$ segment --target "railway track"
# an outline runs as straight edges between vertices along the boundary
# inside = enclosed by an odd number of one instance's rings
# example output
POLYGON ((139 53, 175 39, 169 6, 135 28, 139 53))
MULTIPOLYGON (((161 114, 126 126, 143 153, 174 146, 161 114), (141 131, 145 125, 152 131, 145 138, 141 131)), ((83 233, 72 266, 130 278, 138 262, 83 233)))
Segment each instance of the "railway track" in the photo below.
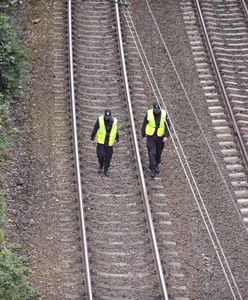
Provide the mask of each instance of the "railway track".
POLYGON ((240 6, 241 2, 232 2, 228 7, 222 5, 215 7, 208 6, 209 2, 200 6, 199 1, 195 1, 201 24, 213 64, 214 68, 225 102, 233 127, 234 131, 243 154, 246 165, 248 160, 247 150, 245 144, 247 126, 246 113, 242 114, 245 110, 246 93, 247 91, 246 87, 247 75, 246 67, 247 47, 247 39, 248 35, 247 30, 246 21, 239 6, 240 6), (221 31, 216 32, 216 28, 221 28, 221 31))
MULTIPOLYGON (((71 109, 69 100, 66 56, 69 54, 64 49, 67 34, 64 25, 67 7, 58 1, 55 18, 56 28, 54 39, 56 47, 55 56, 55 91, 57 136, 56 140, 59 145, 56 151, 59 157, 57 164, 60 175, 57 186, 61 191, 59 200, 62 204, 60 209, 62 241, 64 254, 66 299, 120 299, 124 298, 139 299, 168 299, 169 295, 175 299, 188 299, 188 294, 179 258, 174 232, 173 221, 167 209, 167 202, 162 178, 158 176, 155 180, 151 181, 145 172, 145 179, 141 178, 134 145, 138 143, 135 136, 135 130, 139 134, 146 105, 139 55, 123 15, 121 20, 124 43, 131 104, 127 102, 128 95, 127 88, 123 88, 123 69, 120 58, 115 11, 115 4, 110 1, 73 1, 72 14, 70 65, 74 65, 70 77, 75 79, 75 91, 71 88, 71 96, 76 100, 71 109), (90 134, 97 117, 102 114, 105 108, 111 108, 119 123, 121 142, 115 146, 110 178, 98 175, 95 145, 90 142, 90 134), (142 184, 148 192, 159 253, 154 254, 150 228, 147 223, 142 184), (72 151, 71 121, 69 115, 69 111, 73 112, 76 122, 72 127, 77 127, 77 137, 74 133, 74 144, 79 148, 72 151), (79 154, 76 169, 77 186, 73 180, 74 160, 79 154), (132 107, 136 127, 131 135, 132 117, 129 113, 132 107), (81 261, 81 241, 84 246, 84 262, 81 261), (81 211, 80 229, 77 223, 81 211), (163 279, 159 278, 159 268, 163 275, 163 279), (164 278, 168 295, 163 286, 164 278), (159 259, 163 265, 158 267, 159 259)), ((223 133, 223 128, 218 128, 225 161, 230 162, 227 167, 230 171, 233 185, 238 187, 236 193, 242 214, 246 214, 246 189, 247 181, 241 179, 245 173, 232 133, 223 133), (233 144, 235 150, 230 150, 233 144)), ((210 112, 215 113, 216 105, 215 93, 207 85, 205 89, 209 96, 210 112)), ((189 2, 182 1, 186 19, 189 20, 189 2)), ((203 74, 203 84, 209 84, 208 75, 203 74)), ((223 116, 219 111, 219 106, 214 117, 223 116)), ((147 160, 146 154, 142 151, 141 159, 147 160)), ((248 222, 244 216, 243 223, 248 222)))
MULTIPOLYGON (((201 196, 201 192, 198 188, 197 184, 188 164, 187 159, 178 139, 178 137, 175 130, 176 139, 179 145, 179 148, 183 155, 185 162, 185 167, 189 170, 185 171, 185 175, 190 175, 191 179, 188 181, 194 184, 197 191, 196 195, 192 190, 195 200, 203 219, 210 238, 215 250, 218 257, 219 262, 223 270, 224 275, 229 286, 231 295, 235 299, 243 299, 241 289, 237 284, 237 282, 228 262, 225 252, 222 246, 217 232, 213 222, 214 221, 210 215, 204 199, 205 198, 201 196), (200 201, 198 202, 197 197, 200 201)), ((189 102, 189 98, 178 73, 167 46, 157 24, 149 4, 148 5, 148 1, 145 1, 147 5, 149 13, 155 25, 160 40, 169 58, 180 84, 183 88, 183 90, 189 102)), ((230 189, 228 188, 227 183, 220 169, 213 152, 208 142, 207 141, 201 126, 199 120, 196 120, 199 126, 211 153, 212 157, 216 164, 228 191, 230 194, 230 189)), ((149 71, 154 68, 145 60, 144 67, 148 70, 146 74, 153 73, 149 71)), ((154 90, 159 94, 159 99, 161 96, 161 101, 164 105, 164 101, 162 96, 157 85, 154 90)), ((183 2, 182 6, 185 11, 188 12, 188 8, 183 2)), ((240 218, 241 222, 245 226, 246 218, 240 218)), ((246 212, 246 209, 240 210, 240 215, 246 212)), ((197 117, 191 104, 190 106, 193 111, 196 118, 197 117)), ((233 171, 238 165, 234 165, 232 169, 233 171)), ((245 190, 238 192, 245 194, 245 190)), ((190 5, 193 3, 188 2, 186 3, 190 5)), ((235 195, 239 194, 236 190, 235 195)), ((197 44, 200 42, 196 41, 194 42, 197 44)), ((133 27, 132 21, 130 26, 133 27)), ((149 78, 154 76, 148 75, 149 78)), ((156 41, 156 45, 160 46, 156 41)), ((144 51, 141 48, 140 52, 144 51)), ((247 152, 243 151, 244 155, 247 152)), ((230 145, 228 142, 227 144, 229 147, 230 145)), ((177 147, 175 144, 175 150, 177 147)), ((180 156, 179 152, 177 156, 180 156)), ((204 65, 206 68, 207 64, 204 65)), ((142 54, 145 57, 144 53, 142 54)), ((199 30, 199 26, 197 29, 199 30)))
MULTIPOLYGON (((119 51, 122 47, 121 39, 116 35, 122 31, 116 23, 118 19, 118 4, 106 1, 74 1, 72 9, 73 29, 69 24, 70 48, 70 66, 74 65, 74 74, 71 68, 71 94, 72 102, 75 94, 76 102, 72 106, 74 138, 76 165, 77 188, 81 215, 81 228, 84 253, 84 263, 86 275, 87 295, 89 299, 119 299, 123 298, 140 299, 169 299, 166 285, 169 284, 169 292, 177 299, 181 298, 186 299, 187 289, 183 283, 184 279, 176 250, 176 244, 173 240, 173 229, 169 214, 166 210, 165 195, 162 190, 161 178, 157 178, 157 183, 148 191, 155 202, 152 216, 150 210, 145 181, 139 155, 137 137, 133 117, 132 106, 144 104, 145 96, 141 86, 142 81, 137 71, 139 64, 139 59, 130 35, 125 36, 125 55, 132 58, 127 62, 127 68, 123 61, 124 55, 119 51), (90 134, 96 119, 107 107, 111 108, 114 114, 119 120, 121 143, 115 146, 110 179, 97 174, 97 162, 94 144, 90 143, 90 134), (156 239, 152 217, 156 219, 156 232, 160 236, 158 240, 160 251, 162 255, 162 265, 156 239), (127 81, 132 82, 129 95, 127 81), (125 73, 126 67, 128 71, 128 80, 125 73), (73 80, 75 76, 75 93, 73 80), (136 101, 131 103, 131 97, 136 101), (165 286, 165 276, 168 281, 165 286), (90 264, 87 257, 89 252, 90 264), (123 88, 123 79, 125 84, 123 88)), ((137 107, 138 114, 137 119, 141 122, 140 108, 137 107)))
POLYGON ((197 68, 198 74, 206 96, 212 121, 221 150, 231 182, 235 189, 235 195, 237 203, 244 225, 247 230, 248 218, 247 160, 247 85, 248 81, 247 64, 248 51, 247 44, 248 40, 247 21, 245 15, 245 11, 242 6, 240 1, 230 1, 227 6, 220 2, 213 2, 205 1, 199 5, 198 1, 194 1, 197 5, 193 6, 193 2, 186 1, 182 1, 182 7, 188 34, 197 68), (200 15, 205 27, 205 37, 209 43, 208 47, 213 55, 215 70, 219 77, 219 84, 217 85, 211 69, 209 67, 209 60, 204 49, 205 46, 200 34, 198 15, 200 15), (220 96, 220 91, 217 86, 221 86, 222 96, 220 96))
POLYGON ((84 278, 85 267, 82 261, 79 221, 79 213, 78 215, 79 205, 77 199, 77 190, 75 182, 72 141, 70 113, 71 109, 69 93, 68 72, 68 56, 67 37, 68 33, 67 18, 67 3, 58 0, 54 2, 54 34, 53 38, 54 56, 54 80, 53 84, 54 92, 54 131, 55 155, 56 159, 55 164, 56 182, 54 200, 59 203, 58 216, 59 214, 59 226, 58 230, 61 237, 61 251, 63 255, 62 265, 60 267, 62 279, 62 293, 64 299, 85 299, 85 276, 84 278))

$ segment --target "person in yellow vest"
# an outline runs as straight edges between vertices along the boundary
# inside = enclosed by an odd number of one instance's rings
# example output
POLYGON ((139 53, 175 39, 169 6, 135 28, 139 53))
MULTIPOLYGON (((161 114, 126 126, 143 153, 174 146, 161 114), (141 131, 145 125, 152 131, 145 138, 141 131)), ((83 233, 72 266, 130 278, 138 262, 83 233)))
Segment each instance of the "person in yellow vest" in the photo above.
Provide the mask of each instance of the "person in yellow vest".
POLYGON ((99 165, 98 173, 100 174, 103 172, 108 178, 109 174, 108 168, 109 169, 112 156, 113 152, 113 146, 115 142, 119 142, 118 126, 117 119, 113 117, 110 109, 105 109, 104 116, 100 116, 97 120, 93 129, 91 136, 91 140, 94 141, 96 138, 97 146, 97 154, 99 165))
POLYGON ((168 126, 170 129, 170 123, 165 110, 161 109, 159 104, 156 101, 153 105, 153 109, 149 109, 146 113, 143 124, 142 129, 142 136, 147 145, 149 160, 149 168, 151 171, 151 177, 154 178, 159 171, 158 165, 161 161, 161 155, 164 148, 165 143, 170 135, 170 131, 168 130, 168 126))

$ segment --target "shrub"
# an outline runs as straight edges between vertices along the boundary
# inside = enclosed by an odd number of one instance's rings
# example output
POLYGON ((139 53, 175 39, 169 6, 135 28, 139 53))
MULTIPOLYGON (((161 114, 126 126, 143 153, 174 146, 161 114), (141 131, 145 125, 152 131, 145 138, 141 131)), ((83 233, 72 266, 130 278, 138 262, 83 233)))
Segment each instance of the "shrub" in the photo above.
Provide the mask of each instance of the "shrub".
POLYGON ((25 63, 26 53, 24 49, 20 44, 17 37, 16 32, 11 24, 10 17, 3 13, 0 16, 0 29, 1 27, 0 36, 0 84, 1 90, 0 90, 2 103, 7 100, 14 96, 24 74, 25 70, 25 63))
POLYGON ((0 13, 0 79, 0 152, 7 148, 8 142, 6 136, 8 134, 7 130, 10 122, 9 113, 9 109, 11 101, 13 100, 21 83, 23 76, 25 73, 25 69, 26 51, 20 44, 15 30, 11 23, 10 17, 5 13, 0 13))
POLYGON ((15 254, 20 250, 20 245, 14 244, 10 247, 4 247, 0 248, 0 299, 11 300, 27 300, 31 299, 36 296, 39 296, 36 290, 35 290, 28 285, 26 281, 27 277, 31 272, 25 265, 25 259, 15 254))
MULTIPOLYGON (((26 53, 24 49, 19 43, 15 29, 11 24, 10 17, 5 13, 0 13, 0 167, 3 160, 4 162, 4 152, 5 154, 9 142, 8 139, 8 135, 10 132, 10 123, 9 110, 11 102, 16 96, 18 88, 21 83, 25 70, 25 65, 26 53)), ((6 208, 4 200, 4 194, 0 189, 0 299, 9 300, 27 300, 39 295, 38 292, 28 285, 27 280, 28 275, 31 273, 30 269, 25 266, 25 259, 17 254, 20 249, 19 245, 15 244, 8 246, 7 245, 4 239, 4 227, 6 208)), ((0 3, 5 2, 0 0, 0 3)))

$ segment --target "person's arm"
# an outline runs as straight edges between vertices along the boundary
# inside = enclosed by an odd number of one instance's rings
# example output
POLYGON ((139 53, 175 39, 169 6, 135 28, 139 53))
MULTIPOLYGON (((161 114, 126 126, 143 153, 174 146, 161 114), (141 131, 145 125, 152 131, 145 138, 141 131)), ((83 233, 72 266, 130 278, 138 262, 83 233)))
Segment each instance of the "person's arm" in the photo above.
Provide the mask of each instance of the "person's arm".
POLYGON ((141 131, 141 134, 143 138, 147 136, 146 135, 145 131, 147 123, 148 123, 147 118, 147 112, 146 112, 143 123, 141 131))
POLYGON ((117 129, 116 140, 116 142, 119 142, 119 133, 117 129))
POLYGON ((99 128, 99 120, 98 118, 94 126, 91 136, 91 140, 94 141, 97 131, 99 128))
POLYGON ((119 135, 118 124, 117 122, 117 127, 116 140, 117 144, 119 141, 119 135))

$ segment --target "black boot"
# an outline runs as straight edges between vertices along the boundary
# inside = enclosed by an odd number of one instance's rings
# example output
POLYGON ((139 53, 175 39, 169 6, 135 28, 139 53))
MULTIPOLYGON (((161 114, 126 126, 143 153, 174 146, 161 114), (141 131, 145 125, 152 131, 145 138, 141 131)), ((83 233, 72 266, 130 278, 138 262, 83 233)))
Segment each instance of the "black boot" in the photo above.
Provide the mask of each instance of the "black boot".
POLYGON ((155 168, 154 170, 151 170, 151 178, 155 178, 156 174, 155 168))
POLYGON ((103 172, 105 176, 109 177, 109 173, 108 168, 104 168, 104 172, 103 172))
POLYGON ((99 166, 98 173, 99 174, 101 174, 103 170, 103 166, 99 166))
POLYGON ((158 167, 157 165, 155 171, 157 173, 161 172, 160 171, 158 167))

